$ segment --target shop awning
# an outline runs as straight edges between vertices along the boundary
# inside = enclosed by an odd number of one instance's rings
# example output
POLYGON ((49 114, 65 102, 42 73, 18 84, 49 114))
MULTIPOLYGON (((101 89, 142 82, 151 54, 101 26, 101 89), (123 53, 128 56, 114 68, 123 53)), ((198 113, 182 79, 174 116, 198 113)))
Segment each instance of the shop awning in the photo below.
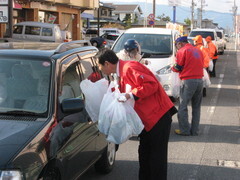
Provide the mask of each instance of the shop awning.
POLYGON ((86 19, 94 19, 94 16, 92 14, 86 13, 81 13, 81 18, 86 19))

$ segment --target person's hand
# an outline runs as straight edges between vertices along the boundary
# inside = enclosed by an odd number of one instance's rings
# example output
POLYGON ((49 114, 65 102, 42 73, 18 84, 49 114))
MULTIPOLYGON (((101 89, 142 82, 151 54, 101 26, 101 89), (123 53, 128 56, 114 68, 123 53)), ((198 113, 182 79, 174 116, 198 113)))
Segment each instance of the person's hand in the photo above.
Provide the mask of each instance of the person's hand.
POLYGON ((146 65, 150 64, 149 63, 148 60, 145 60, 144 63, 146 65))
POLYGON ((118 101, 121 102, 126 102, 130 97, 131 96, 127 93, 123 93, 118 97, 118 101))

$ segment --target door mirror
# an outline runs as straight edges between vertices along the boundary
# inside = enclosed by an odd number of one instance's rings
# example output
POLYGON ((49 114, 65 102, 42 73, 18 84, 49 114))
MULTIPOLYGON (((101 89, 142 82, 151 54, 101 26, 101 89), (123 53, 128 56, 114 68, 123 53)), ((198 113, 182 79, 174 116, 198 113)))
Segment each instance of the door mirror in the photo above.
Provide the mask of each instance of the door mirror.
POLYGON ((63 113, 67 114, 71 114, 80 112, 84 109, 85 105, 84 104, 84 100, 77 98, 70 98, 68 99, 64 99, 61 104, 62 109, 63 113))

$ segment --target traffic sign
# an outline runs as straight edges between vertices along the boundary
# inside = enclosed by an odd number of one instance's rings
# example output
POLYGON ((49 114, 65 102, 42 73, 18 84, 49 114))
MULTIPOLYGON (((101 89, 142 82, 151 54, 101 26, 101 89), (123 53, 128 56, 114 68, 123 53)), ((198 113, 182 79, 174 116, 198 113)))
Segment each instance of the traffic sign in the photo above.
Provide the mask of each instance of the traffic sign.
POLYGON ((155 15, 153 14, 149 14, 148 17, 149 20, 154 20, 155 19, 155 15))
POLYGON ((153 26, 155 22, 153 20, 149 20, 151 21, 148 21, 148 24, 152 26, 153 26))

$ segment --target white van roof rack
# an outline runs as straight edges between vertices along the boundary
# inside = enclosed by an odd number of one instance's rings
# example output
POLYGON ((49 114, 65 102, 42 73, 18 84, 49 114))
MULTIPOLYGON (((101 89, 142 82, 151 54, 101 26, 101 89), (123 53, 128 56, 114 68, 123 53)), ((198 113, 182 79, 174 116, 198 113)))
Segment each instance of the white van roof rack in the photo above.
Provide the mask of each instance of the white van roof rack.
POLYGON ((88 46, 92 46, 89 40, 76 40, 78 41, 73 41, 62 43, 57 47, 54 53, 54 54, 58 54, 72 49, 82 47, 88 46))

